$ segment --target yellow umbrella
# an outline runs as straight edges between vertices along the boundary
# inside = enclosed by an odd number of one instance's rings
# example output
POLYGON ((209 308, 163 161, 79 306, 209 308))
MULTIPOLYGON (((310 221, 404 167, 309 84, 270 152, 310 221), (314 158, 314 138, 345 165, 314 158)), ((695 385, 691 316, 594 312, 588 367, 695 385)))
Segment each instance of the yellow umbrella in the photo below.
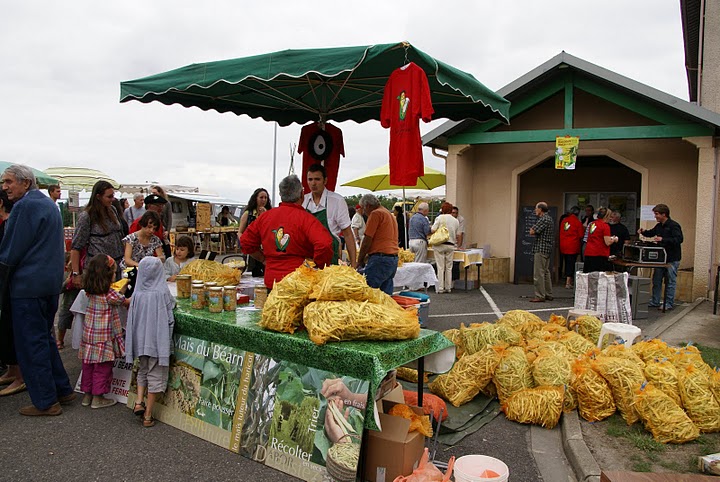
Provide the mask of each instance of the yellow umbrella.
POLYGON ((389 167, 389 163, 367 173, 357 178, 342 184, 344 186, 358 187, 372 191, 380 191, 396 189, 400 188, 405 189, 418 189, 431 190, 446 183, 446 177, 444 173, 426 166, 425 169, 425 175, 418 178, 417 184, 410 186, 399 186, 390 184, 389 167))
MULTIPOLYGON (((390 184, 389 164, 385 165, 371 171, 360 177, 342 184, 342 186, 347 186, 363 188, 374 192, 402 188, 403 192, 403 215, 407 217, 405 198, 405 189, 425 189, 430 190, 446 184, 446 177, 444 173, 425 166, 424 170, 425 174, 418 178, 417 184, 410 186, 399 186, 390 184)), ((405 223, 405 227, 404 238, 406 247, 408 244, 407 223, 405 223)))

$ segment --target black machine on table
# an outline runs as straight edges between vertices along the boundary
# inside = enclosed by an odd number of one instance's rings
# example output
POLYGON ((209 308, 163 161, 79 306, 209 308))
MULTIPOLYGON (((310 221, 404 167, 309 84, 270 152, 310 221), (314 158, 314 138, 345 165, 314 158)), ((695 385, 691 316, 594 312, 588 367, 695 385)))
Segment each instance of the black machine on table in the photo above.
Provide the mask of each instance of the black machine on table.
POLYGON ((654 242, 640 241, 636 241, 635 243, 624 246, 623 253, 623 260, 635 263, 663 264, 667 263, 667 255, 664 247, 661 246, 654 242))

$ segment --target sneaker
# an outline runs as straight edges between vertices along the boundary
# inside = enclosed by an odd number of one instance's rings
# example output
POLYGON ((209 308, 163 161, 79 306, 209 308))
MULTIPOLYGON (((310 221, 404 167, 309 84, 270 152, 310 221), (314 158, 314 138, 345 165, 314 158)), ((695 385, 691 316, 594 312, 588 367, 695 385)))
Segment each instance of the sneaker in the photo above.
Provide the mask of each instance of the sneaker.
POLYGON ((81 404, 82 406, 86 407, 91 405, 93 397, 92 394, 88 393, 86 393, 83 397, 81 404))
MULTIPOLYGON (((668 311, 674 310, 673 309, 674 307, 670 305, 666 305, 665 308, 666 313, 668 311)), ((664 307, 660 306, 658 307, 658 311, 662 311, 664 307)))
POLYGON ((436 290, 436 294, 441 294, 445 292, 444 290, 436 290))
POLYGON ((648 306, 650 308, 659 308, 660 306, 661 305, 649 303, 648 306))
POLYGON ((19 413, 25 416, 56 416, 61 415, 63 411, 59 403, 56 402, 48 408, 44 410, 39 409, 33 405, 30 405, 20 408, 19 413))
POLYGON ((92 409, 96 409, 109 407, 115 405, 117 402, 117 400, 104 398, 105 397, 101 397, 100 400, 93 399, 91 406, 92 409))
POLYGON ((70 404, 72 402, 77 398, 76 393, 72 392, 69 394, 64 396, 58 397, 58 402, 62 405, 70 404))

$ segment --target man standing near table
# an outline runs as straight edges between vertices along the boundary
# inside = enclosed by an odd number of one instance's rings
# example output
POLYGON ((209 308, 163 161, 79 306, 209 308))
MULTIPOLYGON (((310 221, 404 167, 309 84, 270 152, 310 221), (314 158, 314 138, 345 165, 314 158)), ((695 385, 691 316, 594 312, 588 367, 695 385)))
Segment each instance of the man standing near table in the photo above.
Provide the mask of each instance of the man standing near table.
POLYGON ((380 289, 391 296, 393 289, 393 279, 396 273, 398 261, 398 228, 396 219, 387 209, 381 206, 377 198, 371 194, 366 194, 361 198, 360 203, 364 211, 368 216, 364 237, 360 249, 358 260, 360 265, 365 265, 365 275, 369 286, 380 289), (367 255, 367 263, 364 262, 367 255))
POLYGON ((621 213, 618 211, 613 211, 610 216, 609 224, 611 235, 617 237, 618 241, 610 246, 610 254, 616 256, 617 258, 621 258, 623 253, 624 245, 629 243, 630 237, 629 231, 626 226, 621 223, 621 213))
POLYGON ((319 269, 330 263, 332 256, 332 238, 320 221, 302 208, 303 185, 297 176, 292 175, 283 179, 279 185, 281 202, 278 207, 267 211, 248 226, 240 237, 241 246, 244 253, 265 264, 264 281, 269 289, 302 264, 306 258, 313 259, 319 269))
POLYGON ((458 220, 459 224, 457 235, 458 242, 457 249, 463 249, 465 246, 465 221, 463 216, 459 214, 459 209, 457 206, 453 206, 451 213, 453 217, 454 217, 458 220))
POLYGON ((0 248, 0 288, 2 295, 10 298, 16 355, 32 404, 19 409, 20 414, 28 416, 53 416, 62 414, 61 404, 71 403, 76 398, 56 346, 53 326, 64 274, 64 240, 62 219, 54 202, 38 190, 34 174, 29 167, 21 165, 12 165, 2 173, 2 188, 14 205, 6 224, 5 232, 0 248))
POLYGON ((427 216, 429 212, 429 205, 425 202, 418 204, 417 212, 410 218, 408 229, 409 248, 415 255, 414 262, 426 263, 428 246, 427 239, 430 232, 430 224, 427 216))
MULTIPOLYGON (((332 237, 333 252, 332 263, 336 265, 340 257, 340 242, 338 234, 342 233, 345 240, 350 241, 355 238, 351 228, 351 222, 347 205, 343 197, 327 189, 327 174, 324 166, 320 164, 312 164, 307 171, 307 181, 311 191, 304 196, 302 206, 325 226, 332 237)), ((350 266, 357 267, 357 254, 355 242, 347 242, 347 249, 350 266)))
POLYGON ((548 212, 548 205, 544 202, 539 202, 535 207, 534 212, 538 219, 534 226, 528 231, 530 235, 535 236, 532 251, 534 257, 533 276, 535 291, 535 297, 530 300, 530 302, 540 302, 551 301, 554 299, 552 295, 552 283, 550 269, 550 258, 553 247, 554 235, 554 222, 548 212))
POLYGON ((638 234, 651 239, 666 250, 668 268, 655 268, 653 274, 652 298, 648 306, 662 309, 661 302, 661 291, 663 279, 667 274, 665 296, 665 310, 673 309, 676 284, 677 272, 681 258, 681 245, 684 239, 681 227, 677 222, 671 219, 669 207, 665 204, 658 204, 652 209, 657 222, 656 226, 649 230, 639 229, 638 234))

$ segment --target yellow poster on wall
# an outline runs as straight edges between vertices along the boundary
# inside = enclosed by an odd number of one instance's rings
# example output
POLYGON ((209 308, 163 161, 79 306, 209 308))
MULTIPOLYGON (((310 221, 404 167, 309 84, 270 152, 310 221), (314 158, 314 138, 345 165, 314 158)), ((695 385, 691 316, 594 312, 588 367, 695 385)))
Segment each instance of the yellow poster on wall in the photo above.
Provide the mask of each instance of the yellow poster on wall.
POLYGON ((555 166, 556 169, 574 170, 575 168, 577 157, 577 152, 579 144, 579 137, 564 136, 566 137, 556 137, 555 166))

